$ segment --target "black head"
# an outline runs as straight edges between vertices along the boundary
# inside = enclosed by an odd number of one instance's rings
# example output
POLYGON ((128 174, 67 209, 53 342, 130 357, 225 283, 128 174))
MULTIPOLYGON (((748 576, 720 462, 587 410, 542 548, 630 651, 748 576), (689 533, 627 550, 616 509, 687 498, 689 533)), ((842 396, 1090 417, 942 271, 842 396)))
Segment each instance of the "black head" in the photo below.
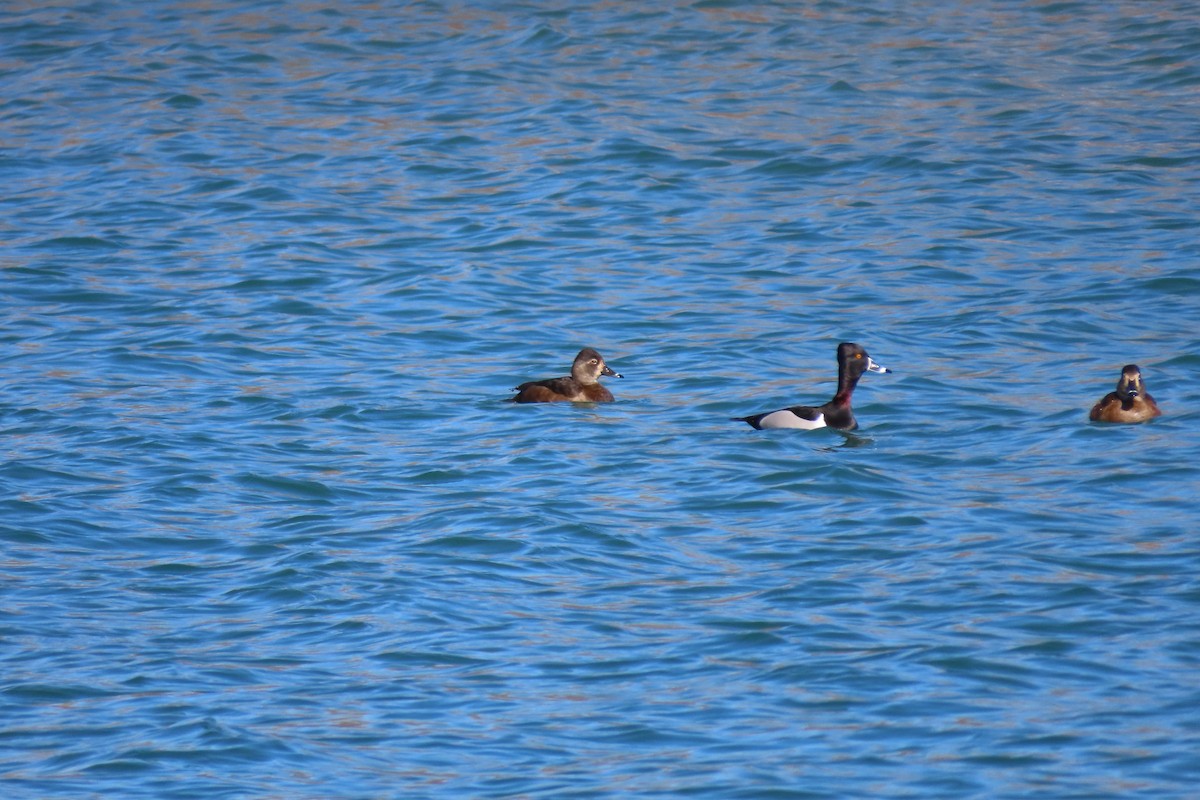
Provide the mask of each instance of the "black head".
POLYGON ((837 354, 839 366, 839 371, 847 375, 857 378, 867 371, 882 373, 887 373, 892 371, 873 362, 864 348, 855 343, 844 342, 838 345, 837 354))

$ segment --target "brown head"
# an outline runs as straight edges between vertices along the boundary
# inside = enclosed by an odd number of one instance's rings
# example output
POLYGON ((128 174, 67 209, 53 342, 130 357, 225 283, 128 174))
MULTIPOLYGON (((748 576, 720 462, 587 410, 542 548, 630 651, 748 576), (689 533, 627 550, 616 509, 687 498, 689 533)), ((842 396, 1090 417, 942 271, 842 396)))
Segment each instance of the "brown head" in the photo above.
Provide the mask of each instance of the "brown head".
POLYGON ((1144 395, 1145 391, 1139 367, 1131 364, 1123 367, 1122 372, 1117 385, 1116 392, 1123 404, 1127 404, 1135 398, 1144 395))
POLYGON ((622 376, 609 368, 603 358, 595 349, 588 347, 581 350, 574 360, 571 370, 571 376, 583 386, 596 384, 602 375, 620 378, 622 376))

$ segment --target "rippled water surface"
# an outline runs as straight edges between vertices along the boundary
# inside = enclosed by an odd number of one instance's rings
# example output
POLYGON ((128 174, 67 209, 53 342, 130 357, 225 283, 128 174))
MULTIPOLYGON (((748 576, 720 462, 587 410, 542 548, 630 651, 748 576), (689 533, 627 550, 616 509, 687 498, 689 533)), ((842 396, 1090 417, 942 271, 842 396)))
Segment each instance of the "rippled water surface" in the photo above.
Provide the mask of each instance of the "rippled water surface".
POLYGON ((9 2, 0 11, 0 505, 0 789, 11 798, 668 798, 1194 798, 1200 778, 1200 413, 1200 4, 1195 2, 623 3, 68 3, 9 2), (756 431, 729 418, 830 397, 838 341, 858 341, 895 374, 865 376, 855 396, 859 431, 756 431), (517 382, 563 374, 582 345, 596 346, 619 373, 609 406, 508 404, 517 382), (1144 426, 1089 424, 1086 411, 1135 362, 1166 415, 1144 426))

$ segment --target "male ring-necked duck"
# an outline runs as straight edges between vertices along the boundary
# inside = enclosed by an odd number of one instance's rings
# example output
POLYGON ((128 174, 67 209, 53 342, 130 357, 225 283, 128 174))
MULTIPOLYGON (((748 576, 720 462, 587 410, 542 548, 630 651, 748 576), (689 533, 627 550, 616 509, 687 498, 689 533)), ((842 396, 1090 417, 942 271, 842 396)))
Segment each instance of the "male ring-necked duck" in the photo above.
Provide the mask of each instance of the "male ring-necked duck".
POLYGON ((840 343, 837 348, 838 370, 838 391, 829 402, 817 407, 797 406, 735 419, 746 422, 757 429, 791 428, 809 430, 828 426, 839 430, 854 430, 858 426, 851 407, 851 397, 854 389, 863 373, 867 371, 885 373, 893 371, 875 364, 860 345, 852 343, 840 343))
POLYGON ((556 402, 612 402, 614 398, 611 392, 597 381, 601 375, 623 377, 608 367, 603 358, 596 350, 588 347, 581 350, 574 360, 570 376, 522 383, 515 389, 518 393, 511 401, 521 403, 556 402))
POLYGON ((1116 390, 1107 394, 1091 408, 1089 420, 1122 423, 1138 423, 1160 416, 1161 412, 1153 398, 1145 389, 1138 366, 1131 364, 1123 367, 1116 390))

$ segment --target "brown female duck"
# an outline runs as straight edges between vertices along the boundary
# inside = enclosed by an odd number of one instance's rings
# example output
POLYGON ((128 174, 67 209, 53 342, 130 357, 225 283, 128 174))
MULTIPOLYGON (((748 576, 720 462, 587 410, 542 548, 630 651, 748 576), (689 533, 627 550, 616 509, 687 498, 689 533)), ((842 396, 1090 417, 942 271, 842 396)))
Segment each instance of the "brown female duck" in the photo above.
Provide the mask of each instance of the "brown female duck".
POLYGON ((623 377, 608 367, 602 356, 594 348, 586 347, 575 358, 569 376, 526 382, 516 387, 517 394, 511 401, 520 403, 555 402, 612 402, 614 398, 611 392, 598 382, 600 376, 623 377))
POLYGON ((1093 406, 1089 414, 1089 420, 1122 423, 1139 423, 1161 416, 1161 412, 1152 396, 1146 391, 1138 365, 1131 364, 1124 366, 1115 391, 1109 393, 1093 406))

